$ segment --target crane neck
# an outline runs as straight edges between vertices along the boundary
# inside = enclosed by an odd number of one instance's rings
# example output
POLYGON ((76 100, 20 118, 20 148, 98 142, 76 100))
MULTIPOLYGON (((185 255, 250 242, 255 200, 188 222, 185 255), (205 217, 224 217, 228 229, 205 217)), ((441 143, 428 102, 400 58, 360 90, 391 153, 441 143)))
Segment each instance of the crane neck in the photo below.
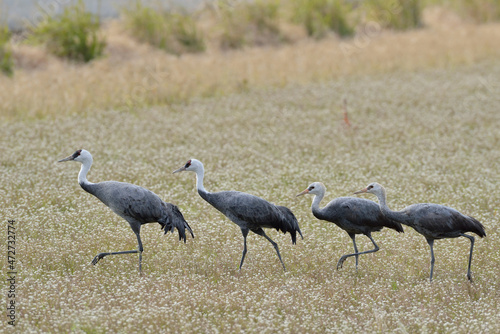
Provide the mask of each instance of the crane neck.
POLYGON ((323 199, 324 196, 325 198, 325 192, 322 192, 314 196, 314 198, 312 203, 311 208, 313 212, 316 211, 320 211, 319 204, 323 199))
POLYGON ((90 160, 85 160, 82 164, 78 177, 78 181, 80 185, 87 185, 92 183, 87 180, 87 175, 91 167, 93 161, 91 160, 93 159, 88 159, 90 160))
POLYGON ((393 211, 387 206, 386 201, 386 193, 384 188, 382 188, 380 192, 375 194, 377 196, 379 203, 380 208, 383 214, 388 218, 394 221, 400 222, 403 223, 405 217, 404 216, 401 212, 393 211))
POLYGON ((386 192, 384 188, 381 188, 381 191, 377 193, 376 194, 377 197, 379 201, 380 206, 385 208, 385 209, 390 211, 386 203, 386 192))
POLYGON ((204 169, 202 165, 201 167, 196 170, 196 182, 197 190, 200 192, 205 192, 206 194, 206 191, 203 185, 204 173, 204 169))

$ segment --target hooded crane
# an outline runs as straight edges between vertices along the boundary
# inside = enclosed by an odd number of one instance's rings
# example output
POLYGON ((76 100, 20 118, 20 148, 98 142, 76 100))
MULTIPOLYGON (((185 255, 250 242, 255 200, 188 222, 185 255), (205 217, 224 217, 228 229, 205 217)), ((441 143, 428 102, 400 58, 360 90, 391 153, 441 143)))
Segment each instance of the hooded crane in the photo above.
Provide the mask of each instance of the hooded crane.
POLYGON ((273 228, 284 233, 290 232, 293 244, 296 244, 296 231, 303 238, 296 218, 288 208, 272 204, 265 200, 253 195, 236 191, 224 191, 212 193, 205 190, 203 185, 204 171, 204 167, 202 163, 195 159, 191 159, 182 167, 173 172, 191 171, 196 173, 196 179, 197 189, 200 196, 236 224, 240 227, 244 240, 244 246, 241 261, 239 267, 240 271, 247 251, 247 245, 246 241, 249 230, 266 238, 274 247, 285 271, 286 269, 281 257, 278 246, 271 238, 266 235, 263 228, 273 228))
POLYGON ((376 195, 379 201, 380 209, 385 216, 393 221, 412 227, 419 233, 425 237, 430 247, 431 255, 430 281, 432 281, 434 264, 435 260, 433 249, 434 239, 455 238, 462 236, 468 238, 471 242, 467 276, 470 281, 472 281, 471 270, 471 264, 475 237, 465 234, 467 232, 472 232, 480 236, 481 238, 486 236, 484 227, 480 222, 473 218, 465 215, 452 208, 442 205, 425 203, 415 204, 409 206, 400 211, 394 211, 390 210, 386 203, 386 193, 384 188, 378 183, 371 183, 365 188, 354 193, 370 193, 376 195))
POLYGON ((111 181, 92 183, 87 180, 87 174, 91 167, 93 161, 92 156, 88 151, 81 149, 64 159, 57 162, 76 161, 82 164, 78 177, 78 181, 81 187, 87 192, 95 196, 107 206, 115 213, 127 221, 136 235, 138 243, 138 250, 99 253, 93 260, 92 263, 94 265, 101 259, 109 255, 139 253, 139 272, 142 272, 142 257, 143 247, 140 236, 140 231, 141 225, 154 222, 158 222, 164 230, 165 234, 169 231, 173 232, 176 227, 179 234, 179 240, 183 239, 186 243, 186 238, 185 229, 187 229, 194 239, 193 232, 180 211, 177 206, 162 201, 156 194, 142 187, 123 182, 111 181))
POLYGON ((343 255, 339 260, 337 266, 337 270, 342 267, 344 262, 348 257, 355 256, 357 270, 358 264, 358 256, 361 254, 373 253, 380 249, 371 236, 372 232, 379 231, 384 227, 391 228, 401 233, 404 232, 401 224, 389 220, 381 213, 378 205, 374 202, 363 199, 348 197, 343 197, 337 198, 328 203, 323 209, 318 206, 325 194, 326 190, 325 186, 319 182, 314 182, 308 186, 305 190, 298 194, 297 197, 306 194, 310 194, 315 195, 311 208, 314 216, 321 220, 332 222, 348 233, 353 242, 355 253, 343 255), (355 239, 356 234, 363 234, 369 238, 375 247, 374 249, 362 252, 358 252, 355 239))

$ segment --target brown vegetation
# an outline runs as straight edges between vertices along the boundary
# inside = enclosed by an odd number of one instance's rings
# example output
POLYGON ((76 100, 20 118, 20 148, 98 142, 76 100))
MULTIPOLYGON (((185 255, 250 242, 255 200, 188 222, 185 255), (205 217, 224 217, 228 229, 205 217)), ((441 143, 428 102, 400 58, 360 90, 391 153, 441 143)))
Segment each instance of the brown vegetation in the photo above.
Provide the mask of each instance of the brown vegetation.
MULTIPOLYGON (((174 56, 148 45, 139 43, 127 35, 121 22, 109 22, 104 29, 107 41, 106 56, 86 65, 74 64, 46 54, 42 49, 20 44, 13 45, 14 59, 17 67, 14 78, 0 77, 0 112, 2 118, 36 118, 66 114, 92 113, 108 109, 131 109, 139 106, 163 104, 187 100, 199 96, 216 96, 246 90, 250 88, 281 87, 290 84, 322 81, 354 74, 366 74, 400 70, 409 71, 432 67, 443 68, 475 63, 482 60, 499 57, 500 24, 475 25, 464 22, 453 14, 438 8, 429 8, 424 12, 425 28, 401 33, 381 29, 375 24, 367 24, 351 39, 341 39, 330 37, 316 42, 305 37, 290 44, 273 47, 249 48, 233 51, 221 51, 217 46, 208 44, 206 53, 174 56)), ((297 28, 291 27, 289 33, 296 36, 297 28)))

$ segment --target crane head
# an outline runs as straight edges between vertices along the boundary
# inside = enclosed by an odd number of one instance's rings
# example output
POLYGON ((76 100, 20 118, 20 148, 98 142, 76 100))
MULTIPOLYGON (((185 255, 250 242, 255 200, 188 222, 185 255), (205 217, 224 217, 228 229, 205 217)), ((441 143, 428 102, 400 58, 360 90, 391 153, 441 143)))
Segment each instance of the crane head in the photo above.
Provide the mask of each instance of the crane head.
POLYGON ((325 187, 321 182, 315 182, 311 184, 305 190, 295 196, 297 197, 306 194, 310 194, 317 195, 324 194, 326 188, 325 187))
POLYGON ((383 192, 383 189, 381 185, 375 182, 374 182, 372 183, 371 183, 365 188, 358 191, 354 192, 354 194, 366 193, 370 193, 375 194, 383 192))
POLYGON ((77 161, 82 163, 88 160, 92 160, 92 158, 91 154, 87 151, 83 149, 82 149, 75 151, 73 154, 65 158, 58 161, 58 162, 73 161, 77 161))
POLYGON ((175 173, 176 173, 184 171, 194 171, 203 170, 203 164, 199 161, 195 159, 189 159, 184 166, 172 172, 175 173))

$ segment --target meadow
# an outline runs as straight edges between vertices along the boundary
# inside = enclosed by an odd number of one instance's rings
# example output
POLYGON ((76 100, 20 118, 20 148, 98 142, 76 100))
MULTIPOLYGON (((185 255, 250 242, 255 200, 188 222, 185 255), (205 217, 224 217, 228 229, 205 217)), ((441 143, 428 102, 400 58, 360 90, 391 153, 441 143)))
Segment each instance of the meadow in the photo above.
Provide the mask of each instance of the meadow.
MULTIPOLYGON (((149 58, 140 58, 151 50, 142 46, 122 60, 110 44, 109 56, 84 67, 56 60, 22 45, 15 51, 26 67, 11 79, 1 78, 0 212, 3 222, 1 232, 7 239, 7 219, 15 219, 17 284, 16 289, 17 325, 13 331, 2 314, 0 332, 43 333, 221 332, 286 333, 388 333, 500 333, 500 241, 498 225, 500 205, 499 171, 500 167, 500 65, 498 44, 493 40, 500 30, 498 24, 480 25, 452 24, 403 33, 382 32, 348 58, 339 49, 341 41, 334 39, 282 47, 229 52, 223 62, 216 54, 170 57, 153 50, 149 58), (450 206, 483 222, 488 237, 476 240, 472 265, 473 283, 467 280, 466 271, 470 241, 464 238, 436 241, 434 281, 429 283, 429 248, 424 238, 408 227, 403 235, 387 228, 373 235, 381 251, 361 256, 358 271, 351 257, 340 271, 335 269, 339 257, 353 250, 351 239, 335 225, 315 219, 310 210, 312 198, 295 196, 312 182, 321 180, 328 189, 322 206, 335 197, 348 196, 375 180, 387 188, 388 204, 394 211, 416 202, 432 202, 450 206), (140 230, 144 246, 142 276, 137 273, 137 255, 107 257, 94 266, 89 263, 98 252, 136 249, 136 239, 128 224, 77 184, 78 163, 56 163, 81 147, 93 153, 94 163, 88 177, 91 182, 114 180, 133 183, 148 188, 167 201, 179 206, 196 237, 180 243, 175 233, 164 236, 158 224, 147 224, 140 230), (262 237, 249 235, 247 256, 241 272, 238 268, 243 242, 240 229, 198 196, 193 173, 171 174, 191 157, 205 164, 205 186, 208 191, 241 190, 290 208, 295 213, 305 238, 293 246, 289 236, 269 230, 268 235, 277 242, 288 271, 284 272, 272 246, 262 237), (191 93, 191 87, 205 86, 188 97, 164 101, 163 82, 191 93), (173 68, 160 82, 154 85, 144 70, 156 64, 173 68), (418 52, 415 43, 430 47, 418 52)), ((1 261, 1 292, 6 295, 7 261, 1 261)), ((373 247, 367 237, 356 238, 361 251, 373 247)), ((121 39, 121 51, 127 50, 128 40, 121 39)))

